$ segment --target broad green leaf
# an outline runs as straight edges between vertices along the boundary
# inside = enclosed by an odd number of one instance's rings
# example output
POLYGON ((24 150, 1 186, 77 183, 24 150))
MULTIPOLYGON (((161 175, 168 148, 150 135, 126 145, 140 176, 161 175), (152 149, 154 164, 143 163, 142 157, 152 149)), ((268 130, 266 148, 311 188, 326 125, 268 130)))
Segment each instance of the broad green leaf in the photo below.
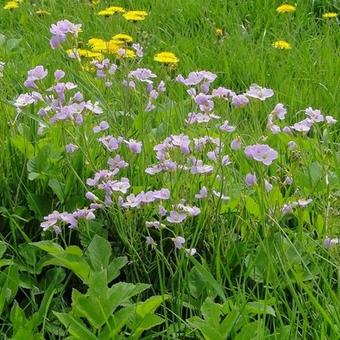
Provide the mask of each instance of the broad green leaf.
POLYGON ((224 319, 221 323, 219 327, 220 332, 224 339, 227 339, 236 324, 240 318, 241 316, 240 311, 235 309, 236 310, 232 310, 224 319))
POLYGON ((57 255, 63 252, 64 250, 61 246, 56 243, 54 243, 51 241, 39 241, 41 242, 36 242, 32 243, 33 246, 38 247, 38 248, 47 252, 52 255, 57 255))
POLYGON ((6 304, 6 303, 10 303, 13 300, 17 293, 19 285, 19 277, 18 270, 16 265, 11 265, 4 270, 0 272, 0 288, 1 286, 0 293, 0 315, 1 315, 6 304))
POLYGON ((111 255, 111 246, 109 242, 103 238, 97 235, 96 234, 88 247, 86 251, 86 255, 87 255, 90 261, 92 269, 96 271, 102 271, 102 270, 107 268, 109 264, 109 262, 111 255))
POLYGON ((260 208, 258 204, 252 197, 248 196, 246 196, 245 199, 245 205, 248 213, 255 216, 255 217, 260 218, 261 216, 261 212, 260 208))
POLYGON ((187 321, 190 325, 196 329, 197 329, 202 333, 206 340, 212 340, 223 339, 221 335, 215 327, 204 320, 196 316, 187 320, 187 321))
POLYGON ((53 257, 43 262, 41 266, 44 267, 48 265, 58 265, 69 269, 86 283, 88 282, 89 278, 90 271, 90 267, 83 257, 82 252, 80 248, 75 246, 71 246, 65 249, 65 250, 59 245, 50 241, 39 241, 31 244, 49 253, 53 257))
POLYGON ((60 313, 54 312, 54 313, 61 323, 66 327, 68 331, 75 339, 86 340, 98 340, 98 339, 85 325, 82 321, 81 319, 75 317, 70 313, 60 313))
POLYGON ((275 317, 276 316, 275 311, 272 306, 266 305, 265 301, 258 301, 256 302, 248 302, 246 305, 246 309, 248 313, 257 315, 266 314, 271 315, 275 317))
POLYGON ((50 179, 48 183, 49 187, 51 188, 58 198, 60 202, 63 202, 65 198, 65 185, 56 179, 50 179))
POLYGON ((141 334, 146 330, 150 329, 154 327, 163 323, 164 321, 165 320, 161 317, 157 315, 149 314, 144 317, 138 325, 139 326, 135 329, 133 329, 132 339, 140 339, 141 334))
POLYGON ((207 298, 204 302, 201 307, 201 312, 203 316, 205 321, 209 323, 211 325, 218 328, 219 327, 220 319, 221 315, 222 305, 218 304, 219 303, 214 303, 213 299, 209 298, 207 298))
POLYGON ((119 258, 115 258, 109 265, 107 270, 108 282, 110 282, 116 278, 120 274, 120 270, 125 266, 128 261, 127 257, 117 257, 119 258))
POLYGON ((34 148, 32 144, 24 137, 19 135, 16 136, 11 138, 11 142, 15 148, 19 151, 25 156, 29 159, 30 159, 33 157, 34 153, 34 148))
POLYGON ((122 329, 127 323, 129 319, 133 314, 135 309, 135 305, 129 305, 127 306, 122 308, 118 311, 113 314, 109 319, 106 326, 105 325, 100 334, 100 339, 102 340, 113 339, 122 329))
POLYGON ((216 294, 220 296, 224 303, 227 300, 224 293, 223 288, 215 279, 209 271, 192 256, 190 256, 190 260, 193 262, 196 269, 200 277, 201 281, 214 290, 216 294))
POLYGON ((162 303, 170 298, 170 295, 166 295, 162 296, 153 296, 146 300, 147 301, 137 303, 136 312, 139 316, 144 317, 148 314, 153 314, 155 311, 162 303))

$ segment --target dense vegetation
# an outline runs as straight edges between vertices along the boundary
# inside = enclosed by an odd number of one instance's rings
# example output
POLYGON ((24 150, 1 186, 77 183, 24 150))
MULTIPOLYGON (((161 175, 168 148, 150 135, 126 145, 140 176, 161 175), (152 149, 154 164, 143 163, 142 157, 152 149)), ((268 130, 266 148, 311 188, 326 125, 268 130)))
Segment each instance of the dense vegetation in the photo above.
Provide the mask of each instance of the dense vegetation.
POLYGON ((78 1, 5 1, 0 8, 0 255, 0 339, 222 339, 338 339, 340 335, 340 238, 340 151, 339 147, 340 33, 337 1, 305 0, 290 5, 268 0, 156 0, 78 1))

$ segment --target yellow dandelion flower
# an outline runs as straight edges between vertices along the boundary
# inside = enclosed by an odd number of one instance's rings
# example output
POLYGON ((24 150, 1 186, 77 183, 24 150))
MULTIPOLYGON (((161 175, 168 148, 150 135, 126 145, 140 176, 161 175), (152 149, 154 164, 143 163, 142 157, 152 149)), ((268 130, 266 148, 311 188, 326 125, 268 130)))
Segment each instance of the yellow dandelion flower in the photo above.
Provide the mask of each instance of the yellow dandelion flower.
POLYGON ((124 13, 125 11, 126 10, 122 7, 116 6, 110 6, 112 7, 108 7, 107 10, 111 11, 113 14, 118 13, 124 13))
POLYGON ((339 15, 337 13, 333 12, 328 12, 323 14, 323 18, 332 19, 330 18, 335 18, 339 15))
POLYGON ((170 52, 159 52, 161 53, 157 53, 154 57, 154 60, 161 63, 173 64, 177 64, 179 61, 179 60, 174 53, 170 52))
POLYGON ((39 9, 41 10, 37 10, 36 13, 38 16, 42 16, 51 15, 51 13, 45 10, 39 9))
POLYGON ((119 45, 114 42, 110 41, 106 41, 102 40, 103 41, 98 41, 94 43, 90 44, 92 49, 92 51, 96 52, 107 53, 116 53, 117 51, 120 47, 120 45, 119 45))
POLYGON ((145 20, 145 17, 149 14, 145 11, 128 11, 127 13, 123 14, 123 17, 128 21, 141 21, 145 20))
POLYGON ((6 10, 11 10, 15 9, 19 7, 19 5, 18 1, 8 1, 4 6, 3 8, 6 10))
POLYGON ((83 57, 88 58, 93 58, 102 59, 103 55, 102 54, 98 52, 94 52, 89 50, 83 49, 69 49, 65 51, 70 58, 79 58, 83 57))
POLYGON ((112 6, 98 12, 98 15, 103 16, 107 16, 105 17, 111 16, 117 13, 123 13, 125 12, 124 8, 115 6, 112 6))
POLYGON ((283 49, 288 50, 293 48, 291 46, 287 41, 283 40, 279 40, 277 41, 276 41, 271 45, 275 48, 279 49, 283 49))
POLYGON ((92 5, 96 5, 100 3, 100 0, 90 0, 90 1, 92 5))
POLYGON ((291 13, 296 11, 296 6, 288 4, 283 4, 278 7, 277 7, 276 11, 279 13, 291 13))
POLYGON ((215 31, 215 35, 220 37, 223 36, 224 32, 222 28, 216 28, 215 31))
POLYGON ((99 44, 105 44, 106 42, 106 41, 100 38, 90 38, 87 43, 88 45, 92 47, 99 44))
POLYGON ((133 41, 133 38, 129 35, 121 33, 119 34, 117 34, 112 37, 111 41, 116 43, 117 44, 121 44, 128 43, 133 41))

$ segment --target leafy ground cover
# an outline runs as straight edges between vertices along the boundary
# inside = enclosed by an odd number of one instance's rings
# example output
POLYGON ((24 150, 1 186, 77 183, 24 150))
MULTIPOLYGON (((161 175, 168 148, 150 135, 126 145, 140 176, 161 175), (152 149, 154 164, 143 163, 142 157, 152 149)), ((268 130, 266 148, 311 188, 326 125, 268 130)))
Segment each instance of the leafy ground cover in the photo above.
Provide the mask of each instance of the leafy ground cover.
POLYGON ((29 339, 337 339, 340 335, 339 289, 340 171, 338 108, 340 77, 338 2, 334 1, 300 1, 290 4, 262 0, 240 1, 205 0, 137 1, 23 1, 3 1, 0 11, 0 166, 0 231, 0 326, 1 338, 29 339))

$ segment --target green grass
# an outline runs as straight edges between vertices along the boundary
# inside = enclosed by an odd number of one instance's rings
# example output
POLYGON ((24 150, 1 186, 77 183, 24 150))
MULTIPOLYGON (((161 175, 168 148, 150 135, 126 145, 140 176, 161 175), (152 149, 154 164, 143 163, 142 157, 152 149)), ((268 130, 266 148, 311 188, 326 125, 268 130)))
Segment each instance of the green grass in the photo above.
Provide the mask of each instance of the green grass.
MULTIPOLYGON (((308 134, 272 134, 266 129, 267 117, 277 102, 284 103, 288 110, 285 124, 290 125, 305 118, 303 110, 310 106, 339 120, 340 61, 339 54, 340 32, 339 19, 322 19, 322 13, 340 10, 336 1, 298 1, 296 13, 278 14, 275 9, 281 2, 262 0, 236 1, 208 0, 102 1, 93 8, 88 1, 25 1, 11 13, 0 8, 0 60, 6 63, 3 77, 0 81, 0 281, 0 338, 27 339, 61 339, 71 335, 70 339, 168 338, 177 339, 337 339, 340 335, 339 289, 340 267, 339 246, 324 248, 324 237, 340 237, 339 211, 340 175, 339 125, 316 124, 308 134), (54 210, 71 212, 88 205, 86 180, 102 169, 107 169, 107 159, 117 154, 106 152, 91 129, 103 119, 110 124, 109 134, 143 141, 143 152, 137 156, 123 146, 119 152, 130 165, 117 176, 130 178, 130 193, 167 188, 171 191, 171 199, 163 204, 169 210, 182 199, 202 209, 199 215, 160 230, 146 228, 144 222, 157 219, 157 205, 148 205, 139 209, 122 209, 115 203, 97 213, 94 221, 82 222, 77 230, 64 229, 58 238, 52 231, 42 232, 40 225, 44 217, 54 210), (75 82, 87 100, 99 101, 104 112, 101 116, 87 115, 83 125, 66 122, 50 125, 41 136, 38 132, 38 106, 27 107, 18 116, 12 102, 19 94, 27 91, 23 85, 28 70, 42 64, 50 73, 40 86, 46 90, 53 82, 53 73, 57 68, 66 71, 65 81, 75 82), (143 46, 145 54, 142 59, 119 60, 112 87, 108 88, 88 70, 88 61, 68 59, 63 49, 52 50, 49 45, 51 24, 63 19, 83 25, 77 44, 83 48, 92 37, 107 39, 118 33, 127 33, 143 46), (275 96, 264 102, 254 101, 244 108, 236 109, 228 104, 216 101, 215 112, 238 128, 234 134, 220 132, 218 122, 187 126, 184 121, 188 113, 198 109, 185 92, 184 86, 175 81, 176 75, 206 69, 219 75, 212 87, 224 86, 242 94, 253 82, 274 90, 275 96), (170 135, 186 134, 192 139, 201 136, 219 137, 225 145, 222 154, 229 154, 233 164, 226 167, 216 165, 213 175, 195 175, 183 170, 151 176, 145 174, 145 169, 156 162, 154 147, 170 135), (155 111, 143 112, 148 98, 142 85, 135 92, 127 91, 122 84, 128 72, 138 67, 150 68, 167 85, 167 91, 158 98, 155 111), (279 152, 279 156, 269 168, 245 157, 243 150, 231 151, 229 144, 237 135, 242 138, 242 148, 249 144, 266 143, 279 152), (144 22, 126 22, 119 14, 106 19, 95 14, 109 5, 118 5, 131 10, 146 10, 149 14, 144 22), (154 54, 161 51, 173 51, 180 61, 175 70, 153 61, 154 54), (284 217, 280 211, 284 203, 312 197, 313 203, 284 217), (211 195, 200 202, 194 197, 203 185, 231 196, 228 202, 211 195), (197 255, 189 257, 183 249, 175 250, 171 238, 180 235, 186 238, 185 248, 197 248, 197 255), (120 307, 105 314, 110 292, 117 288, 132 298, 128 301, 118 294, 114 302, 120 307), (259 184, 249 188, 244 183, 245 174, 256 172, 259 184), (292 50, 278 50, 272 47, 273 41, 284 39, 292 45, 292 50), (117 320, 125 313, 130 316, 122 330, 113 335, 117 320), (65 153, 65 144, 78 144, 79 150, 72 154, 65 153), (158 245, 152 248, 145 245, 145 236, 152 236, 158 245), (40 17, 35 14, 37 8, 47 9, 52 15, 40 17), (274 185, 268 194, 263 185, 264 177, 274 185), (299 147, 292 152, 286 148, 292 139, 299 147), (282 185, 287 174, 293 178, 292 186, 282 185), (223 37, 216 37, 215 28, 223 28, 223 37), (151 298, 154 309, 141 302, 151 298), (147 290, 141 289, 140 283, 151 284, 147 290), (151 326, 142 329, 142 319, 151 326), (52 241, 67 249, 61 251, 52 241)), ((181 165, 187 158, 178 151, 171 155, 181 165)), ((208 162, 204 152, 196 151, 195 156, 208 162)), ((64 47, 71 47, 71 40, 64 47)))

